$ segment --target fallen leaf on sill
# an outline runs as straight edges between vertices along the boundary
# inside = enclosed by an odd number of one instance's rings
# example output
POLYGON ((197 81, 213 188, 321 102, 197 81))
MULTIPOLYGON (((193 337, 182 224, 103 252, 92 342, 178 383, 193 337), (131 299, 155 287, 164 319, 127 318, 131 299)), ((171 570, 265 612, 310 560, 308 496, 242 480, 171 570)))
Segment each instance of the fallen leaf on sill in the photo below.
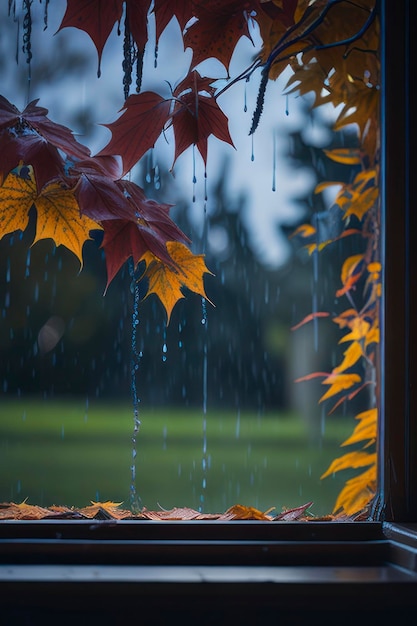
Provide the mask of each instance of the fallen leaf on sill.
POLYGON ((130 511, 118 508, 124 503, 116 503, 111 501, 99 502, 91 501, 91 505, 77 510, 83 516, 90 519, 124 519, 128 517, 132 517, 132 513, 130 511))
POLYGON ((48 508, 27 504, 26 500, 18 504, 13 502, 0 503, 0 520, 22 520, 65 519, 126 520, 181 521, 239 521, 248 520, 259 521, 306 522, 310 521, 343 522, 362 521, 370 519, 368 510, 359 512, 355 515, 349 516, 342 511, 337 513, 317 517, 307 512, 314 502, 309 502, 301 506, 290 509, 285 509, 275 516, 271 514, 275 507, 263 512, 255 508, 239 504, 233 505, 223 513, 203 513, 188 507, 175 507, 169 510, 150 511, 144 507, 137 515, 128 510, 120 508, 123 503, 116 503, 111 501, 101 502, 91 501, 90 505, 80 508, 53 505, 48 508))

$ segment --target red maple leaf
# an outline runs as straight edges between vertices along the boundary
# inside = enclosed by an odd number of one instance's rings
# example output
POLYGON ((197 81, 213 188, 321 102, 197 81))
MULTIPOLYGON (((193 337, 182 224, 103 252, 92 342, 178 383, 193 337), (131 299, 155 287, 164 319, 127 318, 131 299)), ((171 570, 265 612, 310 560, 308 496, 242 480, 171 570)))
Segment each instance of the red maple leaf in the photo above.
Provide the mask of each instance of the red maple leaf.
POLYGON ((103 48, 116 22, 120 21, 122 14, 123 0, 67 0, 67 8, 58 30, 68 27, 74 27, 84 31, 90 36, 97 50, 99 60, 98 71, 98 75, 100 75, 100 65, 103 48))
POLYGON ((99 222, 114 219, 135 219, 135 213, 118 183, 121 173, 121 167, 116 158, 111 156, 96 156, 83 161, 79 161, 68 165, 68 178, 72 186, 79 205, 81 214, 99 222))
POLYGON ((197 72, 193 71, 174 90, 172 99, 165 99, 155 92, 146 92, 129 96, 125 103, 121 117, 113 123, 105 125, 112 131, 112 139, 97 155, 120 155, 123 162, 123 174, 127 173, 149 149, 153 147, 157 139, 169 122, 173 125, 175 141, 175 150, 174 163, 180 154, 191 145, 195 144, 202 156, 205 163, 207 162, 207 139, 210 134, 234 146, 228 129, 228 120, 217 104, 213 96, 214 90, 210 85, 211 79, 201 78, 197 72))
POLYGON ((175 153, 174 162, 185 149, 194 144, 200 152, 205 164, 207 163, 207 142, 209 135, 213 134, 219 139, 228 143, 233 146, 233 142, 228 129, 228 119, 219 107, 213 96, 214 90, 210 85, 211 79, 201 78, 197 72, 193 71, 178 85, 173 94, 176 98, 172 120, 175 139, 175 153))
POLYGON ((147 91, 140 94, 135 94, 128 97, 122 109, 124 111, 117 121, 104 125, 112 131, 112 137, 109 143, 99 152, 97 156, 106 155, 120 155, 123 162, 123 175, 129 171, 149 149, 153 147, 156 141, 170 117, 171 102, 156 93, 147 91))
POLYGON ((56 148, 47 142, 35 132, 18 137, 6 130, 0 134, 0 180, 4 178, 15 168, 22 162, 27 165, 32 165, 34 171, 37 188, 39 192, 46 185, 54 179, 64 178, 64 167, 63 160, 56 148))
POLYGON ((156 39, 158 41, 161 34, 173 17, 176 17, 182 32, 188 22, 194 15, 194 8, 195 2, 192 0, 154 0, 154 6, 153 11, 155 15, 156 25, 156 39))
POLYGON ((250 13, 259 7, 257 0, 250 2, 242 2, 242 0, 213 0, 209 2, 201 0, 195 3, 195 14, 199 19, 189 27, 184 36, 184 47, 190 47, 193 51, 192 68, 196 67, 200 63, 209 58, 216 58, 228 69, 232 55, 237 43, 242 36, 250 37, 248 26, 248 21, 250 13))
POLYGON ((168 215, 170 206, 147 199, 142 189, 130 181, 120 180, 118 184, 125 194, 132 208, 133 217, 129 219, 112 219, 103 222, 104 234, 102 245, 105 251, 107 272, 107 288, 114 277, 128 258, 132 256, 135 267, 143 255, 148 251, 169 265, 175 265, 167 250, 166 243, 170 241, 188 241, 187 237, 175 224, 168 215))
POLYGON ((126 11, 128 27, 135 42, 140 50, 144 50, 146 44, 148 40, 147 17, 151 2, 150 0, 126 0, 126 11))
POLYGON ((89 149, 76 141, 70 129, 62 125, 52 122, 47 116, 48 110, 42 107, 37 106, 37 100, 33 101, 21 112, 7 100, 1 97, 0 105, 0 174, 4 177, 21 162, 33 166, 38 189, 38 193, 48 183, 58 178, 64 178, 64 161, 59 151, 60 150, 68 156, 78 159, 85 159, 89 157, 90 153, 89 149))

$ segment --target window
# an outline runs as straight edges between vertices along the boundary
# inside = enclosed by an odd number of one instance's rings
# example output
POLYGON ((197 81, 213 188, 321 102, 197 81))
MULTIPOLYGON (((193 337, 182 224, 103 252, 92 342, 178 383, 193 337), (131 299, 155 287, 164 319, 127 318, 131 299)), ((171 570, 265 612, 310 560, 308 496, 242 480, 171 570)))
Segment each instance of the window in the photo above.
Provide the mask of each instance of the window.
MULTIPOLYGON (((318 63, 306 52, 307 69, 294 61, 280 80, 270 82, 263 111, 258 98, 260 70, 250 61, 273 20, 260 9, 258 21, 242 13, 242 24, 254 42, 237 30, 238 49, 229 64, 232 77, 248 67, 246 79, 234 84, 208 58, 204 62, 216 81, 226 119, 202 70, 173 88, 166 81, 188 70, 190 50, 176 56, 174 67, 164 37, 173 40, 172 48, 181 50, 180 32, 175 19, 164 32, 157 54, 158 71, 149 72, 150 45, 146 50, 141 93, 129 97, 120 124, 131 115, 130 104, 140 110, 128 151, 111 123, 112 138, 104 151, 121 151, 128 171, 144 152, 130 179, 99 175, 104 158, 116 160, 101 149, 110 132, 91 123, 99 114, 105 120, 123 105, 127 90, 107 76, 114 64, 124 66, 128 82, 131 58, 121 58, 121 38, 111 39, 100 60, 102 77, 96 80, 96 60, 85 32, 60 26, 63 12, 50 7, 45 15, 52 38, 39 29, 43 8, 26 5, 15 19, 22 26, 25 58, 12 72, 6 62, 4 88, 11 99, 31 100, 37 91, 53 104, 49 118, 74 125, 99 156, 89 161, 90 171, 73 176, 74 160, 87 158, 86 148, 58 132, 58 149, 71 152, 64 166, 50 155, 48 168, 33 166, 36 185, 44 184, 26 229, 27 207, 23 208, 21 221, 6 222, 2 251, 5 268, 2 338, 4 353, 1 375, 5 398, 17 400, 5 407, 2 500, 25 498, 42 506, 65 503, 83 506, 91 500, 127 500, 128 464, 132 463, 131 500, 139 496, 146 509, 179 505, 215 514, 237 503, 264 510, 298 507, 312 500, 311 515, 329 514, 345 479, 338 475, 320 480, 352 426, 354 414, 376 409, 369 374, 356 366, 362 357, 359 341, 337 345, 334 322, 347 331, 355 322, 368 326, 366 361, 371 364, 377 330, 369 301, 366 321, 343 299, 358 279, 376 286, 380 272, 366 269, 379 264, 379 252, 363 234, 364 211, 350 200, 365 185, 369 212, 376 209, 376 169, 362 164, 348 111, 320 106, 309 111, 304 99, 281 95, 287 80, 291 93, 306 71, 314 76, 318 63), (198 104, 215 132, 192 145, 189 93, 196 82, 198 104), (199 294, 173 305, 181 294, 168 247, 199 276, 186 276, 185 286, 199 294), (82 213, 75 246, 66 233, 73 232, 74 221, 54 230, 48 216, 76 215, 80 205, 82 213), (194 253, 205 252, 205 260, 191 254, 164 210, 173 199, 175 218, 192 240, 194 253), (142 202, 140 223, 113 219, 115 200, 126 216, 134 202, 142 202), (354 409, 345 401, 346 419, 327 417, 330 408, 342 405, 345 390, 356 399, 354 409), (142 425, 134 436, 133 451, 128 450, 131 415, 131 396, 142 425), (155 111, 161 111, 158 132, 141 133, 155 111), (151 295, 136 308, 147 287, 146 280, 135 283, 145 266, 151 295), (60 166, 67 175, 65 191, 53 184, 60 166), (29 83, 27 92, 15 94, 16 73, 29 83), (161 408, 174 405, 183 414, 160 418, 161 408), (61 53, 56 64, 44 66, 50 49, 61 53), (100 438, 111 427, 115 435, 107 449, 100 438), (258 117, 262 120, 254 134, 240 132, 245 124, 248 132, 258 117), (344 182, 333 207, 330 192, 339 187, 344 182), (138 269, 132 270, 132 256, 143 258, 138 269), (170 277, 170 290, 162 291, 163 277, 170 277), (331 129, 336 117, 342 129, 338 134, 331 129), (293 251, 283 231, 292 231, 293 251), (24 447, 34 433, 38 445, 24 447), (44 422, 46 443, 42 448, 41 426, 44 422), (191 438, 202 442, 191 451, 191 438), (85 241, 90 230, 97 243, 85 241), (343 231, 344 220, 353 226, 343 231), (354 365, 361 373, 347 372, 354 365)), ((11 171, 1 190, 4 205, 20 214, 22 202, 31 205, 33 182, 25 167, 11 171)), ((347 34, 355 39, 376 14, 365 7, 340 4, 335 13, 309 15, 325 42, 323 21, 332 15, 336 32, 348 12, 354 23, 347 34)), ((317 102, 325 101, 334 90, 340 107, 349 81, 338 83, 336 70, 322 91, 322 79, 311 82, 317 102)), ((372 29, 366 84, 363 89, 377 97, 378 37, 372 29)), ((15 158, 19 140, 30 150, 36 133, 21 134, 20 122, 2 135, 18 134, 5 147, 15 158)), ((376 122, 363 140, 372 161, 377 141, 376 122)), ((350 77, 363 53, 353 48, 340 67, 348 63, 350 77)), ((51 138, 51 124, 33 103, 26 114, 41 116, 45 136, 51 138)), ((4 101, 4 116, 11 115, 12 105, 4 101)), ((368 446, 361 454, 374 465, 368 446)), ((69 10, 62 24, 74 25, 69 10)), ((346 509, 349 515, 361 507, 356 503, 346 509)))
MULTIPOLYGON (((411 241, 415 219, 411 206, 410 177, 414 160, 410 146, 416 131, 410 113, 410 85, 414 70, 412 50, 415 44, 409 38, 412 21, 411 5, 406 2, 401 7, 381 3, 384 47, 384 196, 386 200, 385 233, 384 380, 384 415, 381 428, 380 498, 375 513, 377 522, 336 525, 329 524, 283 525, 240 523, 226 525, 142 524, 140 531, 132 524, 112 528, 105 525, 34 525, 28 532, 37 540, 25 544, 22 539, 28 536, 27 524, 4 524, 2 530, 7 540, 2 542, 2 563, 56 563, 57 553, 61 562, 115 564, 110 550, 116 550, 122 562, 163 565, 162 570, 142 568, 140 572, 124 569, 123 586, 114 584, 107 587, 118 600, 141 590, 140 598, 148 607, 160 608, 152 596, 163 591, 167 604, 174 612, 183 600, 189 610, 196 610, 202 600, 211 603, 208 616, 217 610, 228 616, 243 605, 246 617, 273 615, 278 607, 287 616, 319 611, 323 604, 336 611, 343 598, 354 596, 358 608, 370 608, 376 617, 398 615, 406 607, 415 606, 415 569, 412 565, 416 539, 406 525, 416 520, 415 441, 415 417, 412 387, 415 380, 414 334, 415 296, 412 288, 415 262, 415 254, 411 241), (305 586, 271 584, 272 569, 284 565, 283 578, 288 584, 291 572, 306 575, 305 564, 312 565, 313 576, 322 571, 315 566, 326 564, 323 582, 312 588, 312 579, 304 578, 305 586), (175 565, 211 563, 212 587, 204 585, 198 591, 175 565), (371 574, 364 564, 374 565, 381 578, 366 579, 374 583, 368 586, 358 582, 371 574), (169 590, 169 576, 178 576, 182 582, 169 590), (344 581, 344 585, 334 585, 335 566, 344 581), (251 584, 241 583, 246 575, 248 562, 251 566, 251 584), (122 548, 121 537, 131 551, 130 558, 122 548), (333 580, 331 599, 328 592, 329 580, 333 580), (165 534, 172 540, 164 543, 160 537, 165 534), (255 584, 256 570, 263 582, 255 584), (380 582, 385 574, 389 585, 380 582), (83 562, 82 550, 89 552, 83 562), (64 532, 64 541, 55 534, 64 532), (53 535, 55 544, 45 539, 53 535), (404 212, 391 209, 404 206, 404 212), (133 572, 129 583, 127 571, 133 572), (160 583, 151 581, 153 574, 160 583), (293 608, 296 597, 299 608, 293 608), (140 532, 143 540, 135 540, 140 532), (79 542, 87 536, 88 543, 79 542), (51 547, 57 544, 55 555, 51 547)), ((34 603, 35 588, 28 572, 19 584, 3 583, 5 590, 16 598, 24 589, 34 603)), ((58 598, 74 593, 80 607, 80 588, 63 585, 58 598)), ((121 573, 96 566, 110 583, 121 573)), ((97 600, 105 585, 90 586, 91 597, 97 600)), ((41 590, 52 589, 56 592, 58 587, 49 582, 41 590)), ((73 574, 86 583, 80 569, 73 574)), ((348 610, 345 617, 352 619, 352 613, 348 610)), ((117 601, 110 606, 116 611, 117 601)))

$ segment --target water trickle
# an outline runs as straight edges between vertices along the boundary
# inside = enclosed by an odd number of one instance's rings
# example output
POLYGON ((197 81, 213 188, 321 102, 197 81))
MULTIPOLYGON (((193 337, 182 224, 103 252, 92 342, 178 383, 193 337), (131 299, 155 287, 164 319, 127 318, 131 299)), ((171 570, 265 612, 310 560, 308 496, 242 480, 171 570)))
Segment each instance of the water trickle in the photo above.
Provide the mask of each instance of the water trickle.
POLYGON ((275 192, 276 190, 276 148, 277 150, 276 141, 276 133, 274 130, 273 135, 273 156, 272 163, 273 167, 272 178, 272 191, 275 192))
MULTIPOLYGON (((312 312, 313 314, 317 313, 318 309, 318 296, 317 292, 318 280, 318 252, 316 249, 313 253, 313 278, 312 301, 312 312)), ((319 341, 318 332, 318 319, 315 315, 313 319, 314 347, 316 352, 318 351, 318 345, 319 341)))
POLYGON ((244 88, 244 112, 246 113, 248 109, 247 104, 247 86, 249 82, 249 77, 247 77, 245 81, 244 88))
POLYGON ((251 137, 251 161, 253 162, 255 160, 254 151, 254 134, 252 134, 251 137))
POLYGON ((192 177, 193 191, 192 202, 195 203, 196 201, 196 190, 195 192, 197 179, 196 176, 196 166, 195 149, 195 145, 193 144, 192 150, 193 170, 193 179, 192 177))
POLYGON ((31 250, 29 249, 27 253, 26 259, 25 278, 28 278, 30 274, 30 268, 31 254, 31 250))
MULTIPOLYGON (((202 483, 202 490, 200 496, 200 502, 199 511, 202 512, 204 507, 206 487, 207 487, 207 400, 208 368, 208 354, 207 335, 205 333, 203 349, 203 367, 202 404, 203 412, 202 435, 202 470, 203 474, 202 483)), ((202 298, 202 319, 201 321, 207 334, 207 304, 205 298, 202 298)))
POLYGON ((239 409, 237 414, 235 432, 235 437, 238 439, 240 436, 240 409, 239 409))
POLYGON ((289 97, 287 93, 286 97, 285 112, 286 116, 290 115, 289 114, 289 97))
POLYGON ((86 400, 85 409, 84 418, 84 422, 87 422, 88 420, 89 401, 89 398, 87 395, 86 400))
POLYGON ((139 304, 140 300, 139 287, 135 275, 135 271, 133 262, 130 258, 129 271, 132 280, 131 289, 133 292, 132 332, 131 347, 131 387, 133 410, 133 430, 131 439, 132 443, 132 456, 131 473, 130 496, 130 505, 132 512, 136 513, 140 510, 141 500, 137 493, 136 478, 137 437, 141 423, 139 416, 139 401, 137 390, 137 375, 141 353, 138 349, 137 342, 137 333, 139 322, 139 304))

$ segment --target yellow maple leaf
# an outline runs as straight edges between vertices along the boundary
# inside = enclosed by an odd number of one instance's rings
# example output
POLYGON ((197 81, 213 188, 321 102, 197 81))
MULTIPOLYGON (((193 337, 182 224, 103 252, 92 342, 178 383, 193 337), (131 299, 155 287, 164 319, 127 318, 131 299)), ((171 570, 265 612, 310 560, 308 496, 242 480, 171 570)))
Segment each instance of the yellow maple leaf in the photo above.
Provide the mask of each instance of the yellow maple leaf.
POLYGON ((35 204, 37 211, 37 225, 34 243, 42 239, 51 238, 57 246, 63 245, 76 255, 80 262, 83 266, 82 249, 85 241, 91 238, 89 234, 92 229, 103 229, 99 224, 86 216, 80 214, 80 210, 76 199, 72 191, 61 187, 57 182, 46 187, 36 199, 35 204))
POLYGON ((158 296, 166 311, 168 324, 174 306, 184 295, 181 288, 185 287, 200 295, 209 301, 205 292, 203 280, 204 273, 212 274, 205 265, 204 255, 195 255, 183 244, 176 242, 167 242, 166 246, 169 254, 173 261, 172 265, 166 264, 148 250, 141 258, 146 264, 145 274, 150 281, 146 298, 153 292, 158 296))
POLYGON ((35 182, 30 179, 23 178, 15 173, 10 173, 6 178, 3 184, 0 188, 0 238, 17 230, 25 230, 28 224, 29 216, 28 218, 29 211, 37 195, 35 182))

